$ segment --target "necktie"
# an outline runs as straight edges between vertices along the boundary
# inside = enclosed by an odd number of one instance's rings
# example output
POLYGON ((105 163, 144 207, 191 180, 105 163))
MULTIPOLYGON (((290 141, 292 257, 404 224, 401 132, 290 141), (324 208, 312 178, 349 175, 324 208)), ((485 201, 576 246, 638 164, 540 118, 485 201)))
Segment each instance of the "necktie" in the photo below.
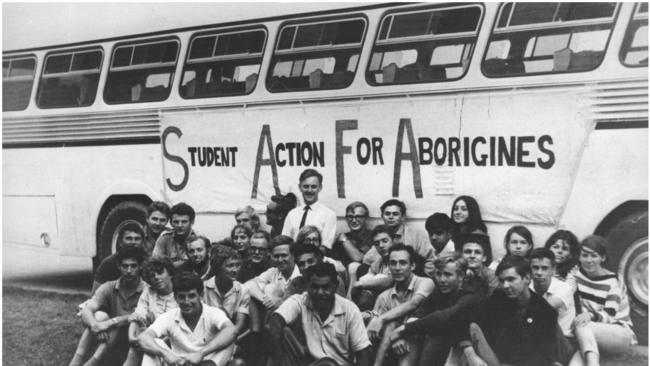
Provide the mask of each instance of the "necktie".
POLYGON ((306 205, 304 208, 304 213, 301 220, 299 227, 299 229, 303 227, 305 224, 308 212, 310 209, 310 205, 306 205))

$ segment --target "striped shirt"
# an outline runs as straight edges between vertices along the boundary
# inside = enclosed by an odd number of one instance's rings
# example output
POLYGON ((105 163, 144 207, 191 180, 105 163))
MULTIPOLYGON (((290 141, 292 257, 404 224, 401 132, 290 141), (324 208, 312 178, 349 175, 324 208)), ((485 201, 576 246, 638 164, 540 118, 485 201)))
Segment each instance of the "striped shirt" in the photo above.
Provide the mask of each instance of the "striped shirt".
POLYGON ((583 311, 588 311, 596 316, 598 322, 624 325, 630 328, 632 325, 629 313, 629 304, 627 296, 627 291, 623 282, 619 280, 617 274, 611 273, 602 276, 590 277, 581 269, 575 275, 577 287, 577 291, 583 311))

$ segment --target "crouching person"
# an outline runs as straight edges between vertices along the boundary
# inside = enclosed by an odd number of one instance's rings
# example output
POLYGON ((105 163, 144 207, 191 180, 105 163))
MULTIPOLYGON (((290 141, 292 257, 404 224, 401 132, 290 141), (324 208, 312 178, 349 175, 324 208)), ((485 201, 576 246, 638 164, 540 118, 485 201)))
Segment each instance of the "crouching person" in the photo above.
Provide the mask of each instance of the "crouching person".
POLYGON ((328 263, 319 263, 306 269, 305 277, 309 280, 306 293, 291 296, 271 315, 268 326, 272 349, 273 360, 277 366, 347 366, 352 365, 367 366, 371 364, 370 342, 367 335, 360 312, 352 302, 335 294, 337 283, 337 274, 334 266, 328 263), (306 339, 306 347, 298 342, 296 337, 288 327, 299 321, 306 339))
POLYGON ((110 353, 111 355, 120 354, 121 362, 126 354, 128 337, 127 333, 129 317, 136 307, 138 300, 146 285, 140 278, 140 269, 145 255, 141 247, 120 247, 117 253, 116 260, 121 276, 116 280, 106 282, 99 287, 93 296, 81 310, 80 314, 83 322, 86 327, 82 335, 70 365, 74 366, 83 365, 87 366, 98 365, 110 353), (94 348, 94 352, 90 359, 86 360, 94 348))
POLYGON ((190 272, 180 272, 172 279, 174 296, 178 307, 159 316, 150 327, 139 336, 138 341, 144 353, 142 365, 146 366, 167 364, 173 365, 225 366, 230 359, 233 349, 237 331, 235 327, 222 310, 203 304, 201 300, 204 288, 203 283, 197 274, 190 272), (171 345, 171 350, 161 339, 166 337, 171 345))

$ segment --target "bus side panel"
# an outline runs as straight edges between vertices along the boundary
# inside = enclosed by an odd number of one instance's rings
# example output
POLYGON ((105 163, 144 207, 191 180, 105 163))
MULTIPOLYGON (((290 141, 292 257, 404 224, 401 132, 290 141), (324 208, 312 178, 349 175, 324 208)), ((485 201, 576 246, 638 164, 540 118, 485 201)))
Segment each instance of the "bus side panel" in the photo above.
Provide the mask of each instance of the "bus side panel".
POLYGON ((62 236, 66 240, 62 250, 66 255, 94 256, 96 252, 96 232, 98 211, 105 200, 112 194, 147 194, 151 191, 161 191, 160 184, 161 171, 160 154, 160 146, 156 144, 133 145, 68 147, 64 151, 65 164, 63 170, 64 179, 71 183, 62 189, 61 200, 64 213, 61 220, 62 236), (124 182, 132 182, 133 191, 127 192, 124 182), (153 188, 145 191, 140 187, 144 185, 153 188), (119 185, 119 191, 110 189, 119 185), (87 174, 85 169, 95 173, 87 174))
POLYGON ((563 216, 561 226, 572 231, 580 238, 593 233, 599 223, 613 210, 622 203, 632 200, 648 200, 648 133, 647 128, 622 128, 626 125, 621 123, 621 128, 613 129, 595 130, 590 136, 574 183, 574 187, 563 216))
POLYGON ((61 245, 57 222, 57 206, 56 197, 61 181, 62 156, 59 149, 55 148, 23 149, 8 149, 3 149, 3 239, 3 243, 43 247, 49 236, 49 248, 60 249, 61 245))

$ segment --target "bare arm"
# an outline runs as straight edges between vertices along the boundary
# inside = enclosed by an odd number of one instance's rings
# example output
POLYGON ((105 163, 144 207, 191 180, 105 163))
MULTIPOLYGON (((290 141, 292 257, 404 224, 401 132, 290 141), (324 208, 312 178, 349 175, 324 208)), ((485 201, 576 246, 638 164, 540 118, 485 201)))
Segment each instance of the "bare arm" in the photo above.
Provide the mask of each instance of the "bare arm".
POLYGON ((378 339, 382 328, 388 323, 403 317, 411 313, 424 301, 425 297, 421 294, 416 294, 411 300, 401 304, 372 319, 367 327, 370 339, 378 339))
POLYGON ((352 242, 345 234, 341 234, 338 239, 345 251, 348 257, 353 261, 357 262, 361 262, 363 258, 363 254, 352 242))
POLYGON ((155 340, 157 336, 153 330, 148 329, 139 335, 138 342, 143 351, 148 354, 154 356, 162 357, 166 363, 174 365, 182 359, 182 358, 174 353, 170 350, 159 346, 155 340))
POLYGON ((375 291, 381 291, 387 289, 393 285, 393 280, 391 276, 385 275, 371 275, 367 274, 358 281, 358 286, 364 289, 367 289, 375 291))
POLYGON ((234 324, 236 331, 236 335, 241 335, 246 329, 247 322, 248 318, 248 315, 243 313, 238 312, 236 315, 235 324, 234 324))

